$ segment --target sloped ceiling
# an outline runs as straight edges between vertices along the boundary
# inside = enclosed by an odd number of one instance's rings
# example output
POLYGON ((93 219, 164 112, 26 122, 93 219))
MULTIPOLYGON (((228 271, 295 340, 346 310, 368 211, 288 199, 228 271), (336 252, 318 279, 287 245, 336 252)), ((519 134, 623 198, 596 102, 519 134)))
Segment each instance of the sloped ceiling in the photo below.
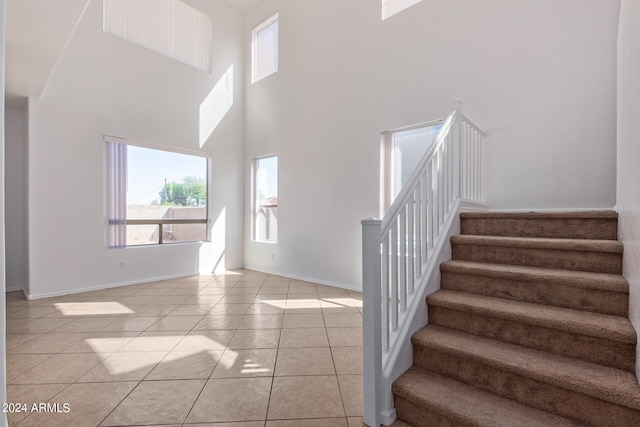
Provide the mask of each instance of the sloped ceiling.
POLYGON ((6 71, 6 93, 11 96, 40 98, 50 77, 53 73, 86 7, 90 0, 6 0, 6 57, 5 61, 6 71))
POLYGON ((244 12, 248 11, 249 10, 258 4, 261 0, 224 0, 228 3, 238 9, 244 12))
MULTIPOLYGON (((51 77, 90 1, 102 1, 99 0, 6 0, 6 18, 5 99, 14 101, 23 97, 41 98, 48 82, 51 77)), ((240 11, 246 12, 262 0, 223 0, 240 11)), ((203 10, 207 9, 207 0, 182 0, 186 3, 203 10)))

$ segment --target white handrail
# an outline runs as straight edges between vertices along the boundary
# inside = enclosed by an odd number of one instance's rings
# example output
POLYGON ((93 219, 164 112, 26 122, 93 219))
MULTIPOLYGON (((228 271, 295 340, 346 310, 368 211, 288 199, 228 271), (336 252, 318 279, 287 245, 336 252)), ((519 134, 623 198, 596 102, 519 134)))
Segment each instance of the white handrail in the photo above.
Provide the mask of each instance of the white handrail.
POLYGON ((420 179, 429 162, 429 160, 443 143, 444 139, 448 134, 456 116, 455 110, 443 123, 438 133, 434 142, 422 157, 418 164, 401 190, 383 218, 382 229, 383 234, 387 233, 393 219, 397 218, 411 191, 415 188, 416 184, 420 179))
POLYGON ((396 419, 391 390, 392 372, 401 347, 411 333, 409 325, 420 306, 426 307, 419 297, 425 291, 428 279, 436 266, 436 256, 443 243, 447 226, 456 214, 460 201, 482 202, 481 168, 481 143, 484 133, 461 114, 461 102, 452 101, 453 111, 444 121, 435 141, 422 158, 382 220, 376 219, 363 220, 363 271, 364 423, 371 427, 377 427, 381 424, 389 425, 396 419))
POLYGON ((383 135, 391 133, 402 132, 422 128, 430 127, 440 125, 444 122, 440 119, 435 119, 437 120, 432 120, 425 122, 418 123, 401 127, 388 130, 381 132, 382 136, 383 135))

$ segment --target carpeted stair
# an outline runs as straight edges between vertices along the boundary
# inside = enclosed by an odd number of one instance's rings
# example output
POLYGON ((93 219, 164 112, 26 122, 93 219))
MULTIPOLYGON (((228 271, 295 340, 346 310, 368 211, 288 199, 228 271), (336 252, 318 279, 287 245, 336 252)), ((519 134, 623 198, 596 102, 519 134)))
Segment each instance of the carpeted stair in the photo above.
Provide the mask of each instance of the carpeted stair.
POLYGON ((429 324, 413 335, 414 366, 393 383, 397 418, 414 426, 640 426, 640 389, 635 374, 636 334, 628 319, 628 284, 622 276, 622 245, 617 240, 617 213, 607 212, 515 213, 461 213, 461 235, 451 238, 453 260, 441 265, 441 289, 427 298, 429 324))

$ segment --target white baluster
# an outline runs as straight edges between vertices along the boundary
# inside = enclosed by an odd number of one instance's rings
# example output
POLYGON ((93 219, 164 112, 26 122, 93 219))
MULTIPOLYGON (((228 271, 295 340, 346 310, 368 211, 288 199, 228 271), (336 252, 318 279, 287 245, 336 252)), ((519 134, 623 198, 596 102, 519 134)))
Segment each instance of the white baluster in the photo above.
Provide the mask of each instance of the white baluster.
POLYGON ((390 283, 391 293, 391 299, 390 303, 391 313, 391 321, 392 331, 397 331, 398 325, 398 248, 399 244, 398 239, 398 220, 396 217, 391 229, 391 240, 390 244, 392 245, 391 252, 391 279, 390 283))
MULTIPOLYGON (((417 207, 416 198, 416 194, 419 193, 419 187, 412 191, 409 201, 408 217, 407 221, 408 225, 408 260, 407 289, 408 295, 412 294, 414 290, 415 268, 414 262, 416 258, 416 249, 415 245, 416 241, 415 226, 415 214, 417 207)), ((403 311, 406 310, 406 299, 403 307, 403 311)))
POLYGON ((389 332, 390 328, 389 321, 389 269, 390 256, 389 243, 389 235, 384 235, 382 242, 382 260, 381 283, 381 308, 382 313, 381 317, 382 327, 382 347, 385 352, 389 349, 389 332))
POLYGON ((477 193, 476 202, 482 202, 482 190, 481 183, 482 185, 481 172, 481 145, 482 135, 477 131, 477 173, 476 177, 477 193))
MULTIPOLYGON (((436 217, 436 204, 434 203, 435 193, 435 189, 437 178, 435 164, 435 157, 429 164, 428 171, 429 169, 427 191, 428 207, 427 211, 428 233, 427 237, 428 249, 432 249, 434 244, 434 232, 436 217)), ((425 256, 425 262, 428 260, 425 256)))
POLYGON ((422 250, 424 242, 422 235, 422 227, 426 210, 425 209, 426 198, 423 195, 423 189, 425 186, 425 180, 424 175, 421 178, 415 191, 416 208, 415 215, 415 223, 416 227, 415 231, 416 241, 415 251, 416 249, 415 260, 415 277, 421 277, 422 263, 422 250))
POLYGON ((399 292, 398 296, 401 311, 406 311, 406 301, 407 279, 407 242, 408 238, 407 227, 407 205, 406 203, 400 214, 399 229, 399 247, 400 254, 399 267, 399 292))

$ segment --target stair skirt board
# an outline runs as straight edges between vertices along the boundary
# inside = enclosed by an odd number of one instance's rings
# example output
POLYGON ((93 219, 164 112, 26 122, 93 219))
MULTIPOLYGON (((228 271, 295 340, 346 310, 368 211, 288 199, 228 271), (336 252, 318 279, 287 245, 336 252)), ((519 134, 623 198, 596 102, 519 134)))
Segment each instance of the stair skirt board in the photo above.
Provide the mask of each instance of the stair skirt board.
POLYGON ((580 212, 467 212, 460 214, 461 235, 451 237, 452 260, 441 264, 441 289, 427 298, 429 324, 413 335, 413 366, 393 383, 393 391, 398 419, 415 426, 621 426, 640 425, 640 387, 634 373, 637 335, 628 319, 629 284, 621 275, 623 246, 617 240, 617 214, 612 211, 584 211, 580 212))

